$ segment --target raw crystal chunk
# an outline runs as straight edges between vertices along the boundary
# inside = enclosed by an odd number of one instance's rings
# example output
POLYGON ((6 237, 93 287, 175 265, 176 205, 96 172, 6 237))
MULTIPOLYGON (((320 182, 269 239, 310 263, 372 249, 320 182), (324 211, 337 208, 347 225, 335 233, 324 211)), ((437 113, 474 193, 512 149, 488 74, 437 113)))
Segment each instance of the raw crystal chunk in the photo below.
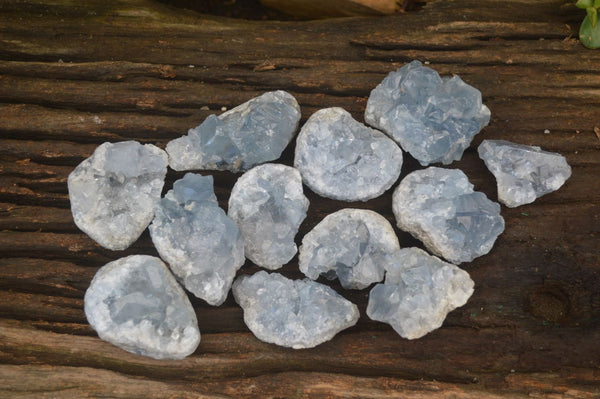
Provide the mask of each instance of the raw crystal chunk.
POLYGON ((418 248, 405 248, 392 255, 388 264, 385 283, 376 285, 370 292, 367 310, 367 314, 371 319, 389 323, 400 336, 409 339, 420 338, 435 329, 439 328, 450 311, 465 304, 473 292, 474 283, 468 273, 449 263, 444 262, 438 258, 430 255, 418 248))
POLYGON ((178 279, 190 292, 212 305, 220 305, 225 301, 236 272, 244 263, 244 246, 242 236, 236 224, 218 205, 213 189, 213 176, 205 176, 189 173, 174 183, 173 187, 157 205, 155 218, 149 228, 152 239, 161 257, 167 262, 178 279))
POLYGON ((456 264, 469 261, 490 251, 496 239, 504 229, 504 221, 500 213, 500 205, 490 200, 482 192, 475 192, 466 175, 461 170, 431 167, 413 172, 403 179, 393 194, 393 210, 399 227, 421 240, 430 251, 456 264))
POLYGON ((167 156, 165 152, 151 144, 142 145, 135 141, 113 143, 105 143, 97 147, 92 156, 86 159, 71 172, 68 178, 68 189, 74 221, 79 228, 104 247, 113 250, 122 250, 130 246, 142 233, 153 218, 155 204, 159 201, 167 170, 167 156))
POLYGON ((500 140, 484 140, 478 148, 479 157, 484 160, 486 165, 496 178, 497 182, 499 201, 510 207, 515 207, 533 202, 536 198, 559 189, 571 175, 571 168, 561 154, 543 151, 540 147, 516 144, 508 141, 500 140))
POLYGON ((383 280, 388 255, 396 251, 400 248, 397 237, 390 223, 383 217, 373 211, 358 209, 343 209, 327 216, 308 233, 304 237, 299 252, 299 268, 308 277, 314 280, 322 274, 329 279, 339 278, 341 285, 348 289, 363 289, 375 282, 379 282, 383 280))
POLYGON ((100 338, 130 352, 158 359, 181 359, 194 352, 200 341, 200 334, 195 313, 186 294, 161 260, 155 257, 144 255, 134 255, 110 262, 98 270, 85 294, 84 301, 84 310, 89 323, 97 332, 100 338))
POLYGON ((366 200, 377 197, 389 188, 398 179, 402 164, 402 151, 394 142, 379 131, 369 128, 353 119, 349 113, 341 108, 330 108, 320 110, 313 114, 303 126, 297 139, 294 166, 301 171, 304 182, 315 192, 325 197, 347 201, 366 200))
POLYGON ((272 91, 252 99, 218 116, 211 115, 200 125, 188 131, 188 135, 170 141, 165 149, 169 155, 169 166, 178 171, 198 169, 241 171, 246 170, 258 164, 277 159, 293 137, 296 131, 300 117, 300 108, 295 98, 285 91, 272 91))
POLYGON ((301 176, 297 170, 291 167, 279 164, 266 164, 255 167, 241 176, 233 187, 229 201, 229 215, 238 225, 244 238, 245 250, 246 257, 259 266, 274 270, 291 260, 296 253, 297 249, 294 239, 300 225, 305 218, 309 203, 303 193, 301 176))
POLYGON ((482 102, 480 91, 464 82, 456 75, 451 78, 441 78, 435 70, 424 66, 418 61, 413 61, 387 76, 370 94, 365 113, 365 122, 384 131, 389 135, 424 166, 433 163, 440 162, 447 164, 460 159, 474 137, 490 121, 490 111, 482 102))
POLYGON ((329 287, 311 280, 290 280, 277 273, 269 274, 263 270, 251 276, 243 275, 233 283, 233 293, 237 303, 244 309, 244 321, 257 338, 262 341, 296 349, 310 348, 332 339, 338 332, 356 324, 359 317, 358 308, 329 287))

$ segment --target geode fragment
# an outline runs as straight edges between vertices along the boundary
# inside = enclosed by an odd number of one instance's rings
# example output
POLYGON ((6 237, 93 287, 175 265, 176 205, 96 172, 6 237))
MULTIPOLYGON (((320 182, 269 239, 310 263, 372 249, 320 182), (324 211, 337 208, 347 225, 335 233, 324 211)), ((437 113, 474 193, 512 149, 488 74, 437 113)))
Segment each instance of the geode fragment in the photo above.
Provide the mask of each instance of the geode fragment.
POLYGON ((488 199, 483 193, 474 191, 473 186, 463 172, 457 169, 450 169, 431 167, 413 172, 403 179, 393 194, 393 210, 399 227, 421 240, 430 251, 456 264, 469 261, 490 251, 496 239, 504 229, 504 220, 500 214, 500 205, 488 199))
POLYGON ((422 337, 431 331, 440 327, 449 312, 456 308, 464 305, 473 293, 474 284, 468 273, 449 263, 444 262, 438 258, 430 255, 418 248, 406 248, 400 250, 391 256, 387 268, 385 283, 376 285, 370 292, 367 310, 367 315, 372 319, 390 324, 398 334, 407 339, 414 339, 422 337))
POLYGON ((315 192, 325 197, 347 201, 364 201, 377 197, 393 185, 400 175, 402 163, 402 151, 394 142, 383 134, 356 121, 347 111, 337 107, 319 110, 312 115, 302 128, 296 143, 294 166, 301 172, 304 182, 315 192))
POLYGON ((294 239, 302 222, 306 217, 309 201, 303 194, 302 181, 300 174, 297 170, 291 167, 279 164, 264 164, 251 169, 240 177, 233 187, 229 201, 228 215, 238 224, 244 238, 245 252, 246 257, 259 266, 274 270, 291 260, 296 253, 297 249, 294 239))
POLYGON ((236 224, 218 205, 213 189, 213 177, 188 173, 181 179, 176 181, 173 187, 157 205, 155 218, 149 228, 152 240, 161 257, 170 265, 172 271, 187 290, 212 305, 220 305, 225 301, 236 272, 244 263, 244 246, 242 236, 236 224))
POLYGON ((478 148, 479 156, 497 179, 498 197, 499 201, 510 207, 515 207, 533 202, 536 198, 559 189, 571 175, 571 168, 567 163, 565 157, 557 153, 544 151, 539 147, 516 144, 508 141, 500 140, 484 140, 478 148))
POLYGON ((79 228, 104 247, 113 250, 123 250, 130 246, 142 233, 152 220, 156 203, 159 201, 167 170, 167 156, 165 152, 151 144, 143 145, 135 141, 113 143, 105 143, 96 148, 92 156, 84 160, 68 176, 68 189, 74 221, 79 228))
POLYGON ((329 287, 311 280, 290 280, 279 274, 261 271, 251 276, 243 275, 234 282, 233 291, 236 301, 244 309, 244 321, 257 338, 262 341, 296 349, 310 348, 330 340, 340 331, 356 324, 359 317, 358 308, 329 287))
POLYGON ((294 136, 300 117, 300 108, 295 98, 285 91, 272 91, 252 99, 218 116, 210 115, 202 124, 188 131, 188 135, 170 141, 165 149, 169 155, 169 166, 178 171, 198 169, 211 170, 229 170, 235 172, 247 170, 258 164, 277 159, 294 136))
POLYGON ((373 283, 383 281, 388 256, 400 248, 397 237, 391 225, 385 218, 373 211, 358 209, 343 209, 327 216, 308 233, 304 236, 299 252, 299 268, 307 277, 316 280, 321 274, 330 279, 339 278, 341 285, 347 289, 364 289, 373 283))
POLYGON ((187 296, 166 267, 158 258, 145 255, 133 255, 109 263, 98 270, 85 294, 84 301, 84 310, 89 323, 96 331, 100 338, 127 351, 158 359, 181 359, 194 352, 200 341, 200 334, 195 313, 187 296))
POLYGON ((389 74, 371 93, 366 106, 365 115, 366 123, 385 132, 424 166, 438 162, 448 164, 461 158, 464 151, 470 144, 473 138, 490 121, 490 111, 483 103, 480 91, 464 82, 456 75, 451 78, 443 78, 434 70, 424 66, 418 61, 412 61, 396 71, 389 74))

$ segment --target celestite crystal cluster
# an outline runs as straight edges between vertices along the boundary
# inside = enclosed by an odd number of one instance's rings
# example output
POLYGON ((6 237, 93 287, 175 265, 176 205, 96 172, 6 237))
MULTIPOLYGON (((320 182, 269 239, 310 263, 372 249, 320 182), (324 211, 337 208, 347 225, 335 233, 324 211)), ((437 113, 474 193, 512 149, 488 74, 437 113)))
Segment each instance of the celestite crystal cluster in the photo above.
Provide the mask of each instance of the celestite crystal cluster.
POLYGON ((562 155, 544 151, 540 147, 534 146, 521 145, 502 140, 484 140, 478 148, 479 155, 496 178, 497 182, 499 201, 510 207, 515 207, 533 202, 537 198, 548 193, 555 191, 561 187, 571 175, 571 169, 562 155))
POLYGON ((246 257, 258 265, 271 270, 277 269, 291 260, 298 250, 294 240, 300 225, 306 217, 309 203, 303 192, 301 175, 297 170, 289 166, 278 164, 265 164, 256 167, 242 175, 233 187, 229 201, 229 216, 237 223, 241 230, 244 238, 246 257))
POLYGON ((308 233, 304 237, 299 252, 299 268, 307 277, 316 280, 321 274, 330 279, 338 278, 342 286, 347 289, 363 289, 374 283, 383 280, 388 255, 400 249, 397 237, 390 223, 383 217, 373 211, 357 209, 343 209, 327 216, 308 233))
POLYGON ((389 74, 370 94, 365 113, 365 121, 370 125, 383 131, 399 143, 404 150, 408 152, 424 166, 439 162, 447 164, 460 159, 464 151, 470 144, 474 136, 489 123, 491 113, 483 103, 480 91, 464 82, 459 76, 444 79, 434 70, 424 66, 418 61, 413 61, 396 71, 389 74))
POLYGON ((300 116, 300 108, 295 98, 285 91, 275 91, 266 93, 226 112, 218 116, 211 115, 199 126, 189 130, 188 135, 173 140, 167 144, 166 151, 169 155, 169 165, 175 170, 180 171, 197 169, 216 170, 245 171, 258 164, 277 159, 293 137, 297 129, 300 116))
POLYGON ((279 274, 261 271, 251 276, 243 275, 234 282, 233 293, 237 302, 244 310, 244 320, 252 332, 261 340, 296 349, 310 348, 327 341, 334 337, 338 332, 355 324, 359 317, 358 307, 327 286, 310 280, 291 280, 279 274))
MULTIPOLYGON (((401 248, 390 221, 373 211, 347 208, 326 216, 304 236, 298 252, 295 238, 308 212, 309 202, 303 191, 303 184, 324 197, 345 201, 366 201, 377 197, 394 185, 401 172, 404 149, 424 166, 434 163, 448 164, 459 159, 475 135, 490 121, 490 112, 482 102, 481 93, 457 77, 445 78, 416 60, 389 74, 370 94, 364 120, 375 129, 363 125, 340 107, 316 111, 302 128, 296 141, 294 167, 269 162, 278 159, 296 133, 301 110, 293 95, 282 91, 268 92, 218 116, 212 115, 186 135, 168 143, 166 150, 132 141, 101 145, 69 175, 68 186, 73 217, 77 226, 102 246, 116 251, 129 247, 147 227, 161 259, 143 254, 120 258, 100 268, 85 295, 84 306, 87 319, 101 338, 128 351, 160 359, 180 359, 194 352, 201 338, 194 310, 181 286, 213 306, 223 304, 231 288, 249 329, 262 341, 297 349, 313 347, 333 338, 337 333, 357 323, 358 307, 315 279, 338 279, 345 289, 364 289, 372 285, 366 314, 372 319, 388 323, 404 338, 416 339, 441 326, 448 312, 467 303, 475 286, 467 272, 455 266, 488 253, 505 227, 499 205, 475 190, 462 170, 433 167, 410 172, 393 192, 392 208, 398 227, 421 240, 427 249, 450 263, 417 248, 401 248), (230 194, 227 214, 220 208, 213 187, 213 177, 187 173, 160 199, 168 165, 174 170, 226 170, 241 173, 230 194), (259 272, 234 278, 247 258, 260 267, 275 270, 290 262, 299 251, 299 268, 308 278, 293 281, 277 273, 259 272)), ((497 140, 483 140, 478 153, 497 180, 499 200, 510 207, 526 204, 562 186, 572 173, 564 157, 533 147, 497 140)))
POLYGON ((297 140, 294 165, 300 172, 305 183, 316 193, 329 198, 348 201, 365 201, 379 196, 390 187, 399 177, 402 164, 402 151, 394 142, 379 131, 370 128, 353 119, 349 113, 341 108, 327 108, 315 112, 303 126, 297 140))
POLYGON ((176 181, 173 187, 157 205, 155 218, 149 228, 153 243, 160 255, 170 266, 172 271, 187 290, 212 305, 220 305, 225 301, 236 273, 245 262, 244 251, 244 241, 236 223, 220 208, 213 190, 213 177, 188 173, 181 179, 176 181))

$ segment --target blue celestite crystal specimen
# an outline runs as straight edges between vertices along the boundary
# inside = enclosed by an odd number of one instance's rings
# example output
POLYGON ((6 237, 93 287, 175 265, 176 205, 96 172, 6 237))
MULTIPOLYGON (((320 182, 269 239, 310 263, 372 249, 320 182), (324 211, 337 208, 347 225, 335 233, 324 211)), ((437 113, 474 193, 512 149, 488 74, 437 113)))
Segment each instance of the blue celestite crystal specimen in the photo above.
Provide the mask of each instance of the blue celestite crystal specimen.
POLYGON ((188 131, 188 135, 170 141, 167 145, 166 150, 169 156, 169 166, 178 171, 198 169, 211 170, 229 170, 235 172, 247 170, 258 164, 277 159, 293 137, 297 129, 300 116, 300 108, 295 98, 285 91, 272 91, 252 99, 218 116, 211 115, 199 126, 188 131))
POLYGON ((394 142, 382 133, 358 122, 345 110, 336 107, 319 110, 312 115, 302 128, 296 143, 294 166, 301 172, 304 182, 315 192, 325 197, 347 201, 364 201, 377 197, 393 185, 400 175, 402 163, 402 151, 394 142))
POLYGON ((259 266, 274 270, 291 260, 296 253, 297 249, 294 239, 302 222, 306 217, 309 202, 303 193, 302 180, 299 172, 291 167, 279 164, 264 164, 251 169, 240 177, 233 187, 229 201, 228 215, 238 224, 244 238, 245 250, 246 257, 259 266))
POLYGON ((358 308, 329 287, 311 280, 290 280, 279 274, 261 271, 251 276, 243 275, 233 283, 233 293, 237 303, 244 309, 244 321, 257 338, 262 341, 296 349, 310 348, 330 340, 340 331, 356 324, 359 317, 358 308))
POLYGON ((220 305, 225 301, 236 272, 244 263, 244 246, 242 236, 235 222, 227 216, 224 210, 219 207, 213 190, 213 177, 189 173, 181 179, 176 181, 173 187, 157 205, 155 217, 149 229, 153 242, 161 257, 167 262, 178 279, 190 292, 212 305, 220 305))
POLYGON ((304 236, 299 252, 299 269, 308 277, 315 280, 321 275, 331 279, 339 278, 341 285, 347 289, 363 289, 376 282, 380 282, 384 276, 387 256, 400 248, 397 237, 390 223, 385 218, 373 211, 358 209, 343 209, 327 216, 308 233, 304 236))
POLYGON ((424 166, 439 162, 447 164, 460 159, 464 151, 470 144, 473 138, 490 121, 490 111, 482 102, 480 91, 465 83, 457 75, 450 78, 441 78, 435 70, 424 66, 418 61, 413 61, 387 76, 370 94, 365 113, 365 120, 367 124, 382 130, 392 137, 404 150, 408 152, 424 166))
POLYGON ((479 155, 496 178, 497 182, 499 201, 510 207, 515 207, 533 202, 536 198, 559 189, 571 175, 571 168, 564 157, 557 153, 542 151, 540 147, 516 144, 508 141, 500 140, 484 140, 478 148, 479 155))
POLYGON ((393 211, 399 227, 421 240, 430 251, 456 264, 469 261, 490 251, 496 239, 504 231, 504 220, 500 214, 500 205, 488 199, 483 193, 474 191, 473 186, 463 172, 457 169, 450 169, 431 167, 413 172, 403 179, 393 194, 393 211))
POLYGON ((84 160, 68 176, 68 188, 73 218, 77 226, 103 247, 113 250, 124 250, 136 241, 152 220, 155 204, 159 201, 167 170, 167 154, 156 146, 149 144, 143 145, 135 141, 113 143, 104 143, 96 148, 92 156, 84 160))
POLYGON ((417 339, 440 327, 449 312, 456 308, 464 305, 473 293, 474 284, 468 273, 449 263, 444 262, 438 258, 430 255, 418 248, 406 248, 398 251, 389 257, 389 261, 386 268, 386 278, 384 284, 377 284, 370 292, 367 310, 367 314, 371 319, 389 323, 400 336, 409 339, 417 339))
POLYGON ((85 294, 84 301, 84 310, 89 323, 96 331, 100 338, 130 352, 158 359, 181 359, 194 352, 200 341, 200 333, 195 313, 187 296, 164 264, 158 258, 145 255, 134 255, 110 262, 98 270, 85 294))

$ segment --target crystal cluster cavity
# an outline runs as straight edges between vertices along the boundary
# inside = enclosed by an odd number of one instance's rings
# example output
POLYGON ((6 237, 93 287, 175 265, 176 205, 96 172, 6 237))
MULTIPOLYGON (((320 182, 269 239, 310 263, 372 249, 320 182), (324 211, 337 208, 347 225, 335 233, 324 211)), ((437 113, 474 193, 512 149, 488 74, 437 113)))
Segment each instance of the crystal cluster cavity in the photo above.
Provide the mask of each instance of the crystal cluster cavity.
POLYGON ((244 311, 244 319, 246 324, 259 340, 295 349, 310 348, 330 340, 340 331, 356 324, 359 317, 358 308, 329 287, 311 280, 291 280, 279 274, 261 271, 251 276, 243 275, 233 283, 234 298, 244 311))
POLYGON ((358 122, 346 111, 341 108, 327 108, 315 112, 303 126, 297 139, 294 165, 301 172, 304 182, 316 193, 329 198, 348 201, 364 201, 377 197, 389 188, 398 179, 402 165, 402 151, 393 141, 380 132, 358 122))
POLYGON ((188 135, 183 136, 169 142, 166 148, 171 168, 180 171, 197 169, 212 170, 229 170, 235 172, 248 170, 255 165, 277 159, 293 137, 297 129, 300 118, 300 108, 295 98, 285 91, 272 91, 252 99, 218 116, 211 115, 200 125, 188 131, 188 135))
POLYGON ((540 147, 517 144, 502 140, 484 140, 478 148, 479 157, 484 161, 489 170, 493 173, 497 181, 498 195, 498 200, 511 208, 530 203, 539 197, 559 189, 571 175, 571 168, 567 163, 565 157, 557 153, 543 151, 540 147))
POLYGON ((483 193, 474 191, 473 186, 463 172, 457 169, 450 169, 431 167, 413 172, 403 179, 393 194, 393 211, 399 227, 421 240, 430 251, 456 264, 469 261, 490 251, 496 239, 504 231, 504 220, 500 214, 500 205, 488 199, 483 193))
POLYGON ((309 202, 303 193, 301 174, 294 168, 279 164, 265 164, 256 167, 243 174, 234 185, 230 196, 228 215, 238 224, 244 239, 246 257, 259 266, 272 270, 277 269, 291 260, 296 253, 297 249, 294 239, 302 222, 306 217, 309 202))
POLYGON ((307 277, 316 280, 321 274, 330 279, 338 278, 342 286, 347 289, 364 289, 373 283, 382 281, 389 255, 400 249, 397 237, 390 223, 382 216, 370 210, 352 209, 343 209, 327 216, 308 233, 304 236, 299 252, 299 268, 307 277))
POLYGON ((490 120, 490 111, 483 103, 480 91, 464 82, 460 77, 455 75, 451 78, 443 78, 434 70, 424 66, 418 61, 412 61, 396 71, 389 74, 371 93, 366 107, 365 116, 366 123, 385 132, 424 166, 439 162, 447 164, 460 159, 464 151, 470 144, 473 138, 490 120))
POLYGON ((187 296, 165 265, 158 258, 145 255, 133 255, 108 263, 97 272, 85 294, 84 301, 85 314, 90 324, 102 339, 130 352, 147 356, 157 359, 181 359, 194 352, 200 341, 200 334, 195 313, 187 296))
POLYGON ((244 264, 245 259, 242 235, 234 221, 226 215, 225 211, 219 207, 213 189, 213 177, 189 173, 181 179, 176 181, 173 187, 157 205, 155 218, 149 228, 152 240, 161 257, 170 265, 172 271, 187 290, 212 305, 220 305, 225 301, 237 270, 244 264))
POLYGON ((385 283, 376 285, 370 292, 367 310, 367 315, 372 319, 390 324, 397 333, 406 339, 417 339, 440 327, 450 311, 465 304, 472 294, 474 289, 474 284, 468 273, 457 267, 425 252, 417 248, 406 248, 398 251, 391 257, 387 267, 385 283))
POLYGON ((77 226, 103 247, 113 250, 124 250, 136 241, 152 220, 156 203, 159 201, 167 170, 167 156, 164 151, 151 144, 142 145, 134 140, 115 143, 105 143, 96 148, 92 156, 84 160, 68 176, 68 189, 73 217, 77 226))

